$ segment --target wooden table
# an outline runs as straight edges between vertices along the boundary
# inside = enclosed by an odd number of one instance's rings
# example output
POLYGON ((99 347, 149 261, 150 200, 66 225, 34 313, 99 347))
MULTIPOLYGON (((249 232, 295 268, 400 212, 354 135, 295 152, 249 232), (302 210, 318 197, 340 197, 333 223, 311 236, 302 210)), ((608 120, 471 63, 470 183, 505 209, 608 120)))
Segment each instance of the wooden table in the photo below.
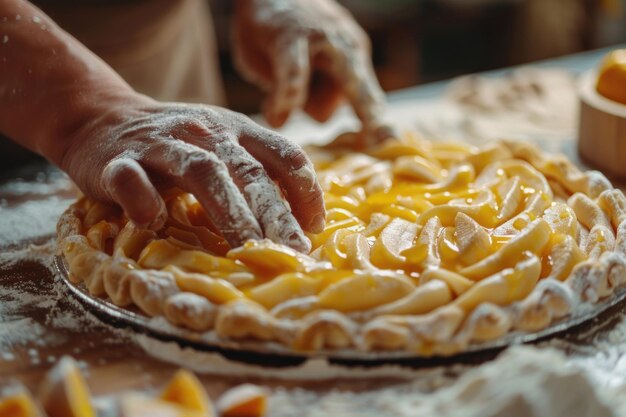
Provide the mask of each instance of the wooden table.
MULTIPOLYGON (((106 394, 128 388, 144 389, 160 387, 177 367, 150 357, 146 352, 112 328, 91 319, 81 319, 89 315, 75 301, 41 261, 46 255, 34 261, 29 259, 42 250, 28 247, 34 243, 44 245, 52 239, 56 220, 61 211, 74 197, 74 191, 70 182, 55 169, 40 164, 26 167, 19 172, 10 175, 0 182, 0 380, 15 378, 34 390, 46 371, 63 355, 72 355, 87 369, 89 384, 95 394, 106 394), (23 302, 15 299, 16 287, 18 295, 23 302)), ((332 382, 301 382, 204 375, 202 379, 213 398, 228 387, 246 381, 255 381, 273 388, 300 388, 322 396, 333 390, 352 390, 374 396, 379 390, 394 387, 407 390, 412 382, 397 378, 349 379, 332 382)), ((354 121, 345 110, 325 126, 321 126, 297 116, 283 131, 299 141, 314 136, 320 140, 353 125, 354 121)), ((399 109, 416 104, 426 106, 439 98, 448 83, 436 83, 396 92, 389 97, 393 109, 399 109)), ((606 51, 597 51, 589 53, 538 63, 540 67, 560 67, 578 73, 594 66, 606 51)), ((504 70, 487 74, 498 78, 504 70)), ((371 415, 379 415, 380 410, 371 409, 371 415)))

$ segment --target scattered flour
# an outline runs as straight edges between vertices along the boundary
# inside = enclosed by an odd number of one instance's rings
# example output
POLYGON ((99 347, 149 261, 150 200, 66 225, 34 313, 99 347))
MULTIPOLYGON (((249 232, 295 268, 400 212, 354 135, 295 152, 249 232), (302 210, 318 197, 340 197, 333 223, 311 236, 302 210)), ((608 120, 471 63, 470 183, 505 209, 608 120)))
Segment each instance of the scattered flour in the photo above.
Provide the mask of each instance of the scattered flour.
POLYGON ((593 382, 584 371, 576 367, 568 365, 563 354, 553 349, 538 349, 530 347, 513 347, 491 362, 469 370, 452 385, 432 392, 422 392, 412 384, 384 388, 373 395, 369 392, 356 392, 334 391, 322 397, 301 389, 279 389, 274 392, 270 402, 270 414, 277 417, 298 415, 311 417, 332 415, 355 416, 390 416, 399 417, 408 416, 475 417, 587 417, 604 416, 608 417, 622 415, 626 410, 615 395, 610 396, 595 387, 593 382))
POLYGON ((3 358, 14 357, 7 349, 14 349, 31 342, 36 342, 42 344, 48 343, 49 342, 46 337, 45 327, 29 318, 25 318, 7 323, 2 323, 0 330, 0 351, 2 354, 3 358))
POLYGON ((551 342, 550 345, 568 348, 569 351, 574 350, 577 354, 570 356, 569 360, 573 363, 583 368, 596 380, 598 385, 613 389, 618 388, 626 388, 626 316, 622 316, 618 324, 607 333, 594 337, 592 346, 562 346, 563 342, 555 341, 551 342))
POLYGON ((34 181, 22 180, 18 179, 7 182, 0 185, 0 194, 4 196, 10 195, 11 196, 30 197, 34 195, 43 196, 51 195, 71 188, 71 183, 69 179, 63 175, 53 172, 47 175, 43 173, 39 173, 34 181))
POLYGON ((0 247, 12 245, 45 236, 54 235, 58 218, 75 197, 72 184, 65 174, 61 174, 59 170, 50 170, 38 174, 34 180, 13 180, 0 184, 0 200, 5 202, 0 206, 0 247), (10 205, 7 201, 18 201, 10 205))
MULTIPOLYGON (((58 346, 67 341, 67 332, 81 332, 105 327, 109 331, 108 327, 83 308, 79 302, 68 296, 66 286, 57 276, 50 291, 43 291, 38 284, 30 280, 9 286, 0 284, 0 361, 11 361, 15 359, 15 353, 23 350, 25 346, 29 347, 26 353, 34 366, 46 358, 40 358, 38 350, 58 346), (30 317, 24 317, 23 314, 26 309, 45 312, 45 319, 39 322, 30 317)), ((42 245, 29 245, 21 249, 7 250, 0 254, 0 269, 10 268, 23 262, 37 262, 52 272, 56 241, 50 241, 42 245)), ((114 330, 109 330, 120 337, 125 337, 114 330)))
POLYGON ((218 354, 197 351, 189 348, 181 348, 178 344, 159 341, 143 335, 137 335, 133 338, 145 351, 158 358, 199 372, 218 375, 275 378, 283 380, 324 380, 378 378, 398 378, 406 381, 383 389, 358 392, 335 390, 321 394, 309 390, 280 388, 273 391, 270 403, 272 416, 291 416, 295 413, 302 416, 350 415, 369 416, 392 416, 397 417, 423 415, 477 417, 570 417, 619 416, 626 415, 626 356, 617 352, 626 352, 626 319, 603 340, 597 342, 597 354, 593 356, 565 356, 562 350, 547 344, 542 347, 518 346, 508 349, 495 360, 476 367, 461 365, 415 370, 398 366, 386 366, 371 368, 349 368, 332 364, 320 359, 311 360, 300 366, 289 368, 272 368, 229 361, 218 354), (618 350, 614 344, 618 339, 624 343, 618 350))
MULTIPOLYGON (((47 269, 51 271, 53 270, 53 255, 55 252, 55 246, 56 242, 52 240, 40 245, 29 244, 22 248, 0 252, 0 268, 4 268, 16 265, 21 262, 27 261, 39 263, 47 269)), ((12 288, 7 291, 13 290, 12 288)))
POLYGON ((43 235, 50 235, 54 234, 56 227, 56 222, 61 214, 69 204, 71 200, 56 197, 45 200, 35 200, 24 203, 19 206, 19 210, 3 209, 0 218, 0 230, 2 230, 2 234, 0 234, 0 245, 11 245, 27 239, 39 237, 43 235))

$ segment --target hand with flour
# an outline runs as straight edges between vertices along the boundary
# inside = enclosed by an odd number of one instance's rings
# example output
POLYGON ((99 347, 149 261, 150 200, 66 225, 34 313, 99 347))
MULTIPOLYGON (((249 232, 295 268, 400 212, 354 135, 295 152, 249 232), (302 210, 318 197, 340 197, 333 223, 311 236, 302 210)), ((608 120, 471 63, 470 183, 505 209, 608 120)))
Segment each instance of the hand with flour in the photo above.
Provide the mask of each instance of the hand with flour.
POLYGON ((326 121, 333 113, 343 99, 347 98, 363 125, 363 132, 367 140, 375 143, 394 135, 394 131, 380 119, 384 111, 384 95, 376 79, 370 57, 370 46, 368 37, 347 11, 333 0, 237 0, 234 27, 234 45, 235 61, 244 77, 268 92, 262 112, 273 127, 281 126, 295 109, 302 108, 317 121, 326 121))
POLYGON ((310 243, 302 231, 320 232, 324 226, 324 207, 322 194, 311 163, 300 147, 278 134, 257 125, 245 116, 219 107, 158 102, 135 92, 114 71, 35 7, 23 0, 6 0, 0 3, 0 25, 3 35, 0 51, 0 131, 19 143, 41 154, 67 172, 83 192, 103 202, 119 204, 132 221, 141 227, 161 228, 167 212, 158 190, 174 186, 194 194, 216 227, 234 248, 249 239, 268 238, 302 251, 309 251, 310 243))
POLYGON ((322 194, 311 163, 300 147, 276 133, 261 127, 244 115, 218 107, 175 103, 161 103, 143 99, 137 103, 121 107, 103 114, 76 132, 59 164, 74 179, 81 190, 98 199, 118 203, 133 221, 141 226, 156 229, 161 227, 167 215, 164 202, 157 190, 174 186, 193 194, 205 209, 215 226, 234 248, 247 240, 265 237, 302 251, 310 250, 310 243, 301 230, 320 232, 324 226, 324 208, 322 194), (282 198, 283 193, 289 202, 289 207, 282 198))

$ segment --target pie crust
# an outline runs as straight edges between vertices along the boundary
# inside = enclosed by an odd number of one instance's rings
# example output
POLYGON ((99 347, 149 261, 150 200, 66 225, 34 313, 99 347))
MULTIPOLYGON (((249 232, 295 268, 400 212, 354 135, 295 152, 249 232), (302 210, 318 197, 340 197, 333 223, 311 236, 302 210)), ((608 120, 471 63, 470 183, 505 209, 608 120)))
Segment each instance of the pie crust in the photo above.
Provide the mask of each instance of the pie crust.
POLYGON ((626 282, 626 198, 598 171, 581 171, 564 156, 547 154, 526 142, 502 141, 477 148, 466 144, 431 142, 410 135, 390 141, 370 152, 360 152, 336 144, 308 149, 325 194, 327 224, 325 232, 310 236, 314 250, 306 255, 267 240, 247 242, 242 248, 233 249, 216 233, 194 196, 173 189, 164 194, 170 215, 164 227, 156 232, 136 228, 119 210, 84 197, 68 208, 58 223, 58 248, 66 259, 72 283, 82 283, 94 297, 107 297, 118 306, 135 306, 150 317, 164 317, 171 323, 200 333, 213 332, 221 339, 277 342, 297 351, 348 349, 367 351, 406 351, 421 356, 454 354, 466 350, 470 344, 496 340, 514 331, 535 332, 607 298, 626 282))

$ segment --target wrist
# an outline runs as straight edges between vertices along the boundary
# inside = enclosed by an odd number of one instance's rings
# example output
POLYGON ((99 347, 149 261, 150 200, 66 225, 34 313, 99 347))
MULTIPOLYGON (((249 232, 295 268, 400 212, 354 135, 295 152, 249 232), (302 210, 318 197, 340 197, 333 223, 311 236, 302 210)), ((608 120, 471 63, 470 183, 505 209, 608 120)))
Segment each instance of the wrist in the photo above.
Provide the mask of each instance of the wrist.
POLYGON ((67 108, 72 110, 67 111, 68 116, 56 127, 52 129, 41 139, 39 152, 53 163, 66 171, 69 166, 71 156, 76 148, 80 147, 81 143, 90 138, 100 136, 96 131, 104 129, 110 129, 123 123, 135 113, 139 113, 150 105, 156 103, 153 99, 135 92, 130 88, 126 90, 91 91, 87 94, 80 92, 68 98, 67 108))

